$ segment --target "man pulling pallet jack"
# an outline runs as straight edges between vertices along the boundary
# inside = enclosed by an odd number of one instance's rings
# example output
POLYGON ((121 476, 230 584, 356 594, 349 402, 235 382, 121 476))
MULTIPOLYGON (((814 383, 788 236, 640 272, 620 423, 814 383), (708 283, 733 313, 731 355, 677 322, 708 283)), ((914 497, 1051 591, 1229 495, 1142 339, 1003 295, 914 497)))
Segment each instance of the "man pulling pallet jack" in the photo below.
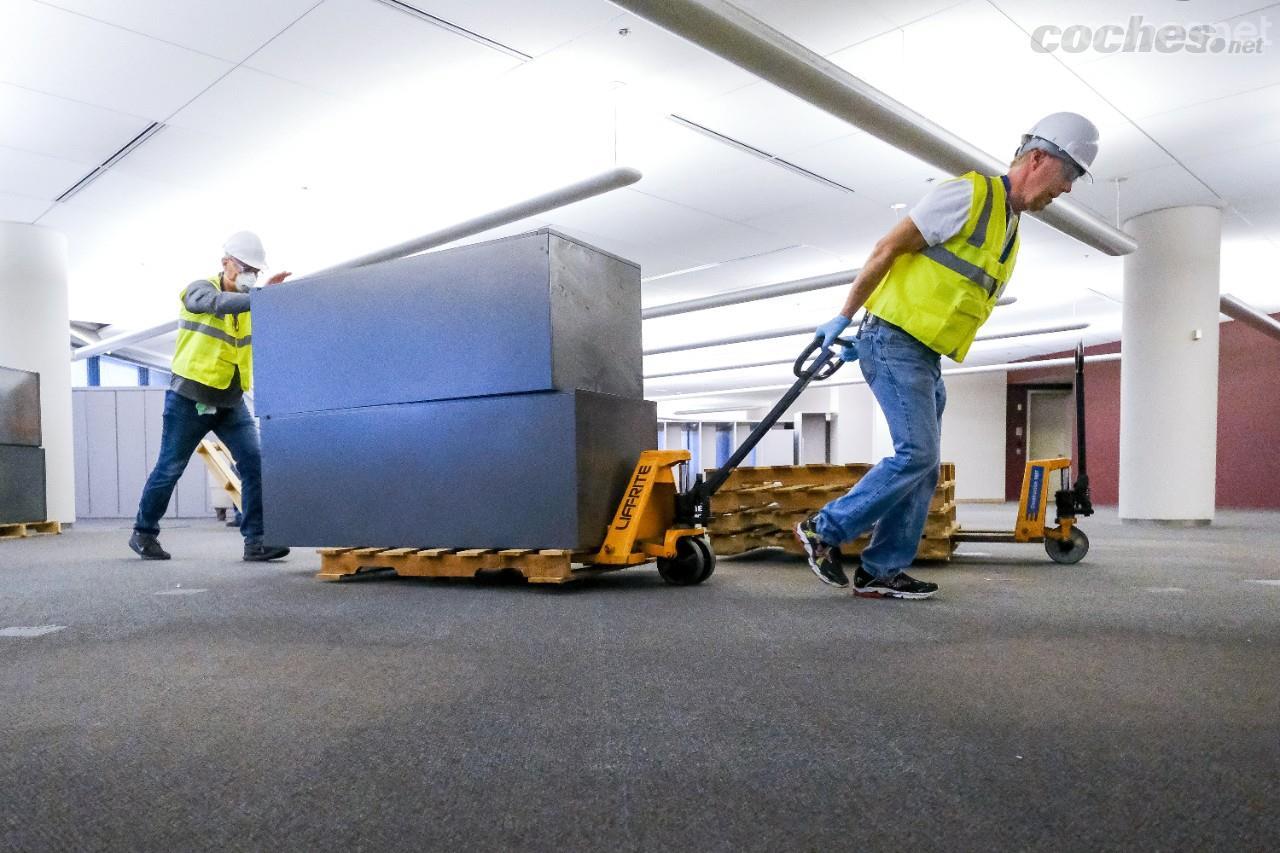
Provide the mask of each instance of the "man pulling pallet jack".
POLYGON ((849 587, 839 546, 875 528, 853 577, 853 589, 858 596, 924 599, 936 593, 938 585, 914 579, 903 570, 914 560, 938 477, 941 421, 947 395, 939 367, 942 354, 961 363, 1010 279, 1019 249, 1018 225, 1021 212, 1042 210, 1089 170, 1098 152, 1098 129, 1083 116, 1062 111, 1045 117, 1024 135, 1007 175, 993 177, 971 172, 937 186, 879 241, 852 285, 841 313, 815 330, 824 348, 832 346, 860 307, 867 310, 853 345, 841 352, 846 361, 856 359, 887 420, 894 445, 894 455, 882 460, 847 493, 795 527, 817 577, 831 586, 849 587))

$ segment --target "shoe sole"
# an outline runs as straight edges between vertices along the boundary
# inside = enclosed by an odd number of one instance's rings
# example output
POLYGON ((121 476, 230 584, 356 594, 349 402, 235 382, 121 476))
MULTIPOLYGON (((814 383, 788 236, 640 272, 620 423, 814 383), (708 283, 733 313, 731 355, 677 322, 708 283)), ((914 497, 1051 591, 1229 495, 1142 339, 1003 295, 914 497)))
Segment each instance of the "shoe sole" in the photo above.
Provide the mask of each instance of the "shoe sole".
POLYGON ((910 593, 888 590, 880 590, 868 588, 859 589, 855 587, 854 591, 856 595, 860 597, 877 598, 891 598, 911 600, 921 600, 931 598, 938 590, 925 593, 910 593))
POLYGON ((817 559, 811 544, 801 531, 800 524, 797 524, 794 531, 798 540, 806 552, 809 567, 815 576, 825 584, 838 588, 844 589, 849 587, 847 582, 843 584, 830 580, 821 573, 815 564, 816 559, 817 559))

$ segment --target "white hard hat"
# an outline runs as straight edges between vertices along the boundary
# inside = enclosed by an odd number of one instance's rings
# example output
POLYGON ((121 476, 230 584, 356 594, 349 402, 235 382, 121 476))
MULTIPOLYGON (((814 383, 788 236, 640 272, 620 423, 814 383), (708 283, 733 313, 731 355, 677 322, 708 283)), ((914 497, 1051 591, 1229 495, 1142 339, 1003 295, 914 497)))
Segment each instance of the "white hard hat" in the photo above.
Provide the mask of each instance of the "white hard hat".
POLYGON ((240 231, 229 236, 222 247, 225 254, 250 267, 260 270, 266 267, 267 263, 264 248, 260 239, 255 233, 248 231, 240 231))
POLYGON ((1024 135, 1018 151, 1019 155, 1029 150, 1040 149, 1073 163, 1080 168, 1083 174, 1092 176, 1090 169, 1099 149, 1099 133, 1097 127, 1084 116, 1070 112, 1058 112, 1045 117, 1035 124, 1028 133, 1024 135))

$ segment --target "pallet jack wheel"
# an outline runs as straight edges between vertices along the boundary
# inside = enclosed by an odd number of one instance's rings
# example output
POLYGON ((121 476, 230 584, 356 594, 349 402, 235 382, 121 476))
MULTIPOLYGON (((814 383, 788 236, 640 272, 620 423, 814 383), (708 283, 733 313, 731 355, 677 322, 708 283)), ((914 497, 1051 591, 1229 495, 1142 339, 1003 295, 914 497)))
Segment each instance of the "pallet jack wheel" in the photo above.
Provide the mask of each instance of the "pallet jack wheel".
POLYGON ((1066 541, 1046 537, 1044 541, 1046 552, 1053 561, 1062 564, 1074 564, 1079 562, 1087 553, 1089 549, 1089 541, 1087 535, 1077 527, 1072 527, 1069 536, 1066 541))
POLYGON ((715 566, 715 555, 706 537, 684 537, 677 542, 677 555, 673 558, 659 558, 656 562, 661 577, 668 583, 674 585, 694 585, 702 583, 713 574, 715 566))

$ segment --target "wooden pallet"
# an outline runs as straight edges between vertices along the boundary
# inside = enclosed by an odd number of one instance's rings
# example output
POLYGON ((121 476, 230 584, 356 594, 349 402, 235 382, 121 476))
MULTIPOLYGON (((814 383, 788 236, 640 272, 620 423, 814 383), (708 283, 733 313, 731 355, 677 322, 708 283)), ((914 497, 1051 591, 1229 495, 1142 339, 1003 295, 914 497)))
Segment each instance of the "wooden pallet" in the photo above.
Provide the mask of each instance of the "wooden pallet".
POLYGON ((221 441, 214 436, 204 438, 197 447, 196 453, 200 456, 216 480, 227 494, 237 510, 242 510, 241 482, 234 470, 234 461, 229 451, 221 441))
POLYGON ((529 582, 559 584, 605 570, 594 566, 573 566, 589 553, 564 550, 499 549, 326 548, 317 550, 321 560, 320 579, 333 581, 366 572, 382 569, 393 569, 397 575, 411 577, 445 577, 470 578, 482 571, 512 570, 520 572, 529 582))
POLYGON ((714 535, 729 535, 743 532, 772 524, 772 514, 770 508, 754 509, 744 511, 713 516, 712 520, 708 529, 714 535))
POLYGON ((0 524, 0 540, 7 539, 14 539, 40 535, 54 535, 62 533, 60 521, 45 521, 41 522, 18 523, 0 524))
POLYGON ((771 483, 729 490, 722 490, 712 497, 711 506, 713 514, 736 512, 768 506, 770 502, 768 495, 771 490, 777 487, 776 483, 771 483))
POLYGON ((723 488, 729 490, 772 484, 783 486, 816 485, 852 487, 873 465, 866 463, 851 463, 844 465, 818 464, 782 466, 739 467, 731 473, 723 488))
POLYGON ((940 481, 936 489, 930 505, 930 511, 935 512, 943 510, 947 504, 953 503, 955 499, 955 485, 954 481, 948 481, 944 482, 940 481))

